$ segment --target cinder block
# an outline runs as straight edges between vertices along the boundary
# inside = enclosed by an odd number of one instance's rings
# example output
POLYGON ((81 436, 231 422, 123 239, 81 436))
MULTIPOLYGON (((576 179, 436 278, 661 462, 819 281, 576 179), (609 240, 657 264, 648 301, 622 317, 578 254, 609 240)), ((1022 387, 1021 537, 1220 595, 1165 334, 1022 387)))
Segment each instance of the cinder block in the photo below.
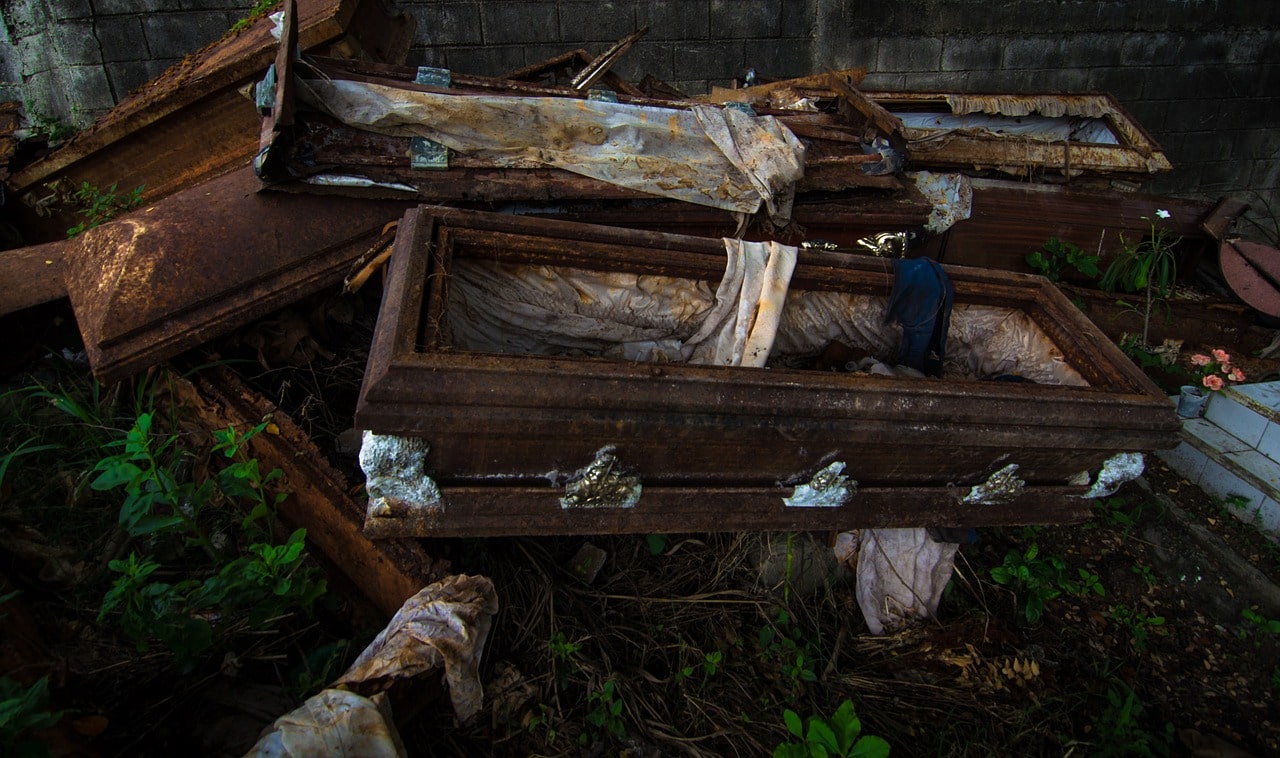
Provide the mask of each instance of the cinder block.
POLYGON ((48 71, 53 67, 54 63, 52 55, 53 51, 44 39, 38 36, 22 38, 14 45, 19 61, 19 73, 24 80, 48 71))
POLYGON ((649 26, 650 30, 644 40, 707 40, 711 37, 709 4, 705 2, 689 2, 685 0, 653 0, 640 3, 636 6, 635 20, 638 27, 649 26))
POLYGON ((943 43, 941 58, 941 70, 948 71, 994 70, 1000 68, 1003 55, 1003 46, 1000 39, 987 36, 975 36, 971 37, 946 37, 943 43))
POLYGON ((125 98, 129 93, 162 74, 166 69, 177 61, 169 59, 158 59, 143 61, 128 61, 112 63, 106 66, 106 72, 112 88, 113 95, 117 101, 125 98))
MULTIPOLYGON (((830 48, 824 51, 820 46, 810 46, 811 70, 820 71, 824 65, 829 65, 834 69, 863 68, 868 71, 868 79, 872 73, 878 73, 877 66, 880 41, 874 37, 848 37, 832 40, 830 48)), ((873 89, 873 86, 864 82, 864 87, 873 89)))
POLYGON ((1275 34, 1273 30, 1250 30, 1235 32, 1231 37, 1226 57, 1227 62, 1237 64, 1255 64, 1280 60, 1280 35, 1275 34))
MULTIPOLYGON (((93 17, 94 7, 89 0, 45 0, 44 3, 51 16, 52 20, 84 19, 93 17)), ((8 6, 5 13, 9 12, 8 6)))
POLYGON ((714 39, 757 38, 768 38, 775 39, 780 36, 782 19, 782 0, 710 0, 710 22, 714 39))
MULTIPOLYGON (((406 65, 413 66, 427 66, 443 68, 448 68, 446 52, 447 48, 430 44, 429 40, 425 45, 416 43, 408 51, 406 59, 406 65)), ((421 34, 421 26, 417 31, 421 34)))
POLYGON ((1133 66, 1164 66, 1174 64, 1180 61, 1180 55, 1183 39, 1181 35, 1168 35, 1144 32, 1128 35, 1121 49, 1121 64, 1133 66))
POLYGON ((94 0, 94 7, 98 16, 117 15, 134 15, 174 10, 174 4, 169 0, 94 0))
POLYGON ((1280 206, 1280 202, 1276 202, 1277 189, 1280 185, 1280 162, 1273 159, 1263 158, 1254 161, 1249 181, 1249 188, 1262 188, 1271 195, 1268 201, 1272 207, 1280 206))
POLYGON ((70 66, 64 69, 68 91, 73 113, 77 110, 88 111, 104 111, 113 107, 115 103, 105 69, 100 65, 88 65, 84 66, 70 66))
POLYGON ((473 2, 442 2, 433 4, 417 3, 405 7, 412 14, 416 22, 415 45, 431 46, 450 45, 467 45, 478 46, 484 43, 482 31, 479 5, 473 2))
POLYGON ((1225 64, 1228 60, 1230 50, 1236 35, 1220 31, 1210 31, 1189 36, 1183 43, 1179 63, 1185 66, 1191 66, 1211 64, 1225 64))
POLYGON ((1145 74, 1140 70, 1118 66, 1114 67, 1091 68, 1088 73, 1087 87, 1091 90, 1109 93, 1122 102, 1126 102, 1136 100, 1142 96, 1145 74))
POLYGON ((817 3, 807 2, 781 2, 782 13, 780 33, 783 38, 797 38, 806 40, 811 40, 815 32, 817 24, 817 3))
POLYGON ((727 86, 733 78, 743 75, 747 67, 745 53, 746 46, 742 40, 727 40, 711 42, 691 42, 677 46, 674 52, 674 63, 676 72, 683 75, 700 74, 711 80, 719 80, 721 86, 727 86))
POLYGON ((877 70, 885 72, 910 72, 939 71, 941 67, 942 40, 936 38, 920 37, 881 38, 878 50, 877 63, 877 70))
POLYGON ((703 79, 684 79, 667 82, 672 86, 689 96, 695 96, 709 93, 711 84, 709 80, 703 79))
POLYGON ((101 59, 106 63, 125 61, 140 61, 148 58, 147 46, 140 19, 136 17, 121 16, 100 18, 96 25, 97 39, 101 46, 101 59))
POLYGON ((1203 166, 1197 189, 1203 192, 1219 195, 1229 192, 1240 186, 1250 173, 1253 165, 1248 161, 1220 160, 1215 162, 1211 162, 1203 166))
POLYGON ((877 90, 881 89, 889 91, 899 91, 907 89, 905 74, 898 74, 875 72, 867 73, 862 85, 862 89, 867 90, 877 90))
POLYGON ((1194 65, 1158 69, 1148 73, 1144 90, 1144 97, 1151 99, 1185 99, 1208 98, 1219 100, 1232 91, 1226 68, 1220 65, 1194 65))
POLYGON ((1156 455, 1167 464, 1170 468, 1181 476, 1194 484, 1198 484, 1208 460, 1208 455, 1184 441, 1171 450, 1157 452, 1156 455))
POLYGON ((513 45, 561 41, 557 6, 551 3, 539 2, 486 2, 481 7, 481 16, 483 39, 485 45, 513 45))
POLYGON ((778 44, 761 44, 757 41, 746 40, 745 48, 746 64, 761 73, 780 78, 803 76, 813 73, 810 63, 807 47, 802 40, 795 40, 778 44))
POLYGON ((601 2, 594 0, 558 0, 559 7, 560 39, 587 42, 605 42, 610 44, 636 31, 637 27, 632 3, 627 1, 601 2))
POLYGON ((213 11, 161 14, 150 14, 142 17, 143 29, 151 56, 161 58, 183 57, 198 50, 222 36, 233 22, 227 13, 213 11))
POLYGON ((1062 59, 1064 64, 1076 68, 1089 68, 1119 66, 1124 35, 1115 33, 1073 33, 1062 36, 1062 59))
POLYGON ((648 73, 659 79, 668 82, 676 76, 672 46, 664 43, 647 42, 647 38, 636 44, 619 62, 615 69, 618 74, 634 82, 638 82, 648 73))
POLYGON ((1052 69, 1064 65, 1063 38, 1059 36, 1036 35, 1008 41, 1005 46, 1002 67, 1009 70, 1052 69))
POLYGON ((458 72, 486 76, 499 76, 509 71, 521 68, 530 63, 542 58, 537 58, 533 61, 527 61, 525 54, 525 47, 521 45, 508 45, 504 46, 487 45, 479 47, 463 47, 447 49, 445 55, 445 67, 458 72))

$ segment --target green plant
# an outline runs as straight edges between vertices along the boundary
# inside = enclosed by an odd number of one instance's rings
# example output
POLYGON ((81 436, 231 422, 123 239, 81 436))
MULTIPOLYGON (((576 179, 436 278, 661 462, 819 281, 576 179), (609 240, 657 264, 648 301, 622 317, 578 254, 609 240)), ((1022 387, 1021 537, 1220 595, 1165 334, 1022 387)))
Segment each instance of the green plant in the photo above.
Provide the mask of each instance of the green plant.
POLYGON ((648 549, 651 555, 656 556, 660 555, 665 552, 668 546, 669 540, 668 536, 664 534, 648 534, 645 538, 648 549))
POLYGON ((1118 687, 1109 688, 1106 695, 1107 705, 1099 715, 1091 718, 1097 738, 1089 754, 1096 756, 1144 756, 1148 758, 1168 755, 1172 746, 1174 730, 1172 724, 1166 723, 1162 731, 1158 733, 1149 732, 1141 723, 1144 707, 1132 689, 1121 681, 1118 687))
POLYGON ((563 633, 557 631, 548 642, 548 649, 551 655, 552 667, 557 688, 563 690, 568 686, 571 659, 581 648, 581 644, 568 641, 563 633))
POLYGON ((773 753, 774 758, 822 758, 826 756, 837 756, 843 758, 884 758, 890 754, 890 744, 879 736, 863 735, 861 722, 856 716, 852 702, 846 699, 832 715, 829 721, 819 716, 811 716, 804 724, 796 713, 789 709, 784 711, 784 721, 788 731, 794 739, 777 746, 773 753))
POLYGON ((764 658, 779 664, 782 674, 789 681, 791 692, 797 692, 802 684, 817 681, 817 674, 813 665, 818 655, 814 644, 806 638, 802 630, 792 622, 790 614, 784 609, 779 609, 774 618, 774 623, 762 627, 757 638, 764 658))
POLYGON ((85 181, 81 187, 71 194, 71 198, 78 206, 77 213, 86 219, 67 231, 67 237, 73 237, 89 228, 93 228, 118 215, 141 205, 144 185, 140 185, 122 197, 116 195, 117 184, 112 184, 106 191, 102 191, 85 181))
POLYGON ((229 31, 234 33, 248 27, 252 21, 261 16, 278 4, 278 0, 258 0, 250 11, 248 16, 237 21, 230 27, 229 31))
POLYGON ((1153 570, 1151 566, 1141 563, 1135 563, 1131 568, 1132 572, 1142 578, 1148 586, 1148 590, 1157 587, 1157 581, 1153 570))
POLYGON ((1029 624, 1036 624, 1042 616, 1046 601, 1059 597, 1063 588, 1062 584, 1066 565, 1062 559, 1056 556, 1041 557, 1038 544, 1033 543, 1022 552, 1011 550, 1007 553, 1002 564, 991 569, 990 574, 993 580, 999 584, 1011 587, 1017 596, 1020 610, 1029 624))
POLYGON ((1164 616, 1152 616, 1130 608, 1125 604, 1111 606, 1106 615, 1128 630, 1130 638, 1130 644, 1133 650, 1138 653, 1146 653, 1150 631, 1165 624, 1164 616))
MULTIPOLYGON (((1258 613, 1255 606, 1242 609, 1241 616, 1252 625, 1252 629, 1258 636, 1280 634, 1280 620, 1268 618, 1258 613)), ((1248 638, 1250 627, 1243 627, 1238 634, 1239 638, 1243 640, 1248 638)), ((1260 647, 1262 642, 1259 638, 1255 638, 1255 647, 1260 647)))
POLYGON ((1054 282, 1060 281, 1064 272, 1069 268, 1090 279, 1097 279, 1101 274, 1098 264, 1100 256, 1086 254, 1080 247, 1053 237, 1046 242, 1042 249, 1028 254, 1025 260, 1032 269, 1054 282))
MULTIPOLYGON (((617 740, 626 736, 626 726, 621 716, 623 709, 623 702, 617 697, 616 686, 613 680, 607 680, 600 689, 592 691, 588 696, 588 704, 590 708, 585 719, 596 735, 609 737, 617 740)), ((579 736, 580 744, 587 745, 591 737, 585 733, 579 736)))
POLYGON ((66 711, 49 711, 48 676, 42 677, 29 687, 24 687, 7 676, 0 678, 0 744, 5 754, 18 757, 48 756, 50 751, 46 745, 32 736, 32 732, 51 727, 59 721, 66 711))
POLYGON ((249 546, 248 552, 222 565, 217 572, 202 580, 191 578, 171 584, 152 578, 161 567, 156 561, 131 553, 127 560, 112 560, 108 567, 119 575, 104 598, 98 620, 117 613, 120 627, 141 652, 149 649, 151 640, 157 638, 184 668, 214 645, 220 633, 242 621, 255 630, 295 609, 310 614, 315 601, 325 593, 326 582, 317 578, 317 571, 303 565, 305 530, 298 529, 281 546, 258 542, 249 546))
POLYGON ((1062 580, 1062 584, 1072 595, 1081 596, 1086 596, 1091 593, 1100 596, 1105 596, 1105 590, 1101 584, 1099 575, 1084 568, 1078 568, 1077 573, 1079 578, 1078 582, 1062 580))
MULTIPOLYGON (((1108 266, 1099 284, 1107 292, 1114 292, 1117 288, 1129 293, 1141 293, 1144 298, 1142 307, 1130 306, 1141 315, 1143 326, 1141 341, 1142 346, 1150 346, 1150 321, 1154 309, 1161 305, 1167 306, 1177 274, 1176 246, 1181 238, 1173 238, 1168 230, 1158 226, 1154 220, 1147 219, 1151 233, 1135 244, 1120 235, 1121 248, 1108 266)), ((1156 216, 1162 219, 1169 217, 1168 211, 1158 210, 1156 216)))
POLYGON ((1145 499, 1125 496, 1113 496, 1099 500, 1094 507, 1095 513, 1100 516, 1103 522, 1121 529, 1125 536, 1129 536, 1141 518, 1146 506, 1145 499))

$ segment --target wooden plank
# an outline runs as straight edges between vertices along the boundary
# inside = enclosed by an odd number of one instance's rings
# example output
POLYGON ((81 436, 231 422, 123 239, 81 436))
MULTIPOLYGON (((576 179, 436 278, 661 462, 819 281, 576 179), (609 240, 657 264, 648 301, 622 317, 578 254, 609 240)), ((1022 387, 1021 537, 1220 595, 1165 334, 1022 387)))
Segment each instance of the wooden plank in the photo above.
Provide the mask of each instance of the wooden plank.
MULTIPOLYGON (((388 617, 394 614, 408 597, 445 575, 416 540, 400 539, 370 541, 361 532, 364 507, 349 495, 350 487, 342 475, 330 466, 321 452, 284 412, 244 385, 232 372, 221 367, 203 371, 195 380, 194 388, 181 392, 209 429, 232 427, 243 430, 269 418, 280 431, 256 435, 248 442, 249 453, 260 461, 265 470, 280 468, 284 475, 280 486, 291 493, 279 507, 279 515, 289 526, 306 528, 308 540, 388 617)), ((193 387, 183 379, 175 379, 179 386, 193 387)))

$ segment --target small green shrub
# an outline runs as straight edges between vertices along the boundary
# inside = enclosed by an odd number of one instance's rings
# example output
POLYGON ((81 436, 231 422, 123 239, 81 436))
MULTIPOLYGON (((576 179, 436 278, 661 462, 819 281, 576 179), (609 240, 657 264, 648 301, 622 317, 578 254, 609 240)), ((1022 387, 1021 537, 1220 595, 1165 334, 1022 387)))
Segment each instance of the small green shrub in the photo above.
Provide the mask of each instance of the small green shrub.
POLYGON ((79 206, 77 211, 85 220, 67 230, 68 238, 76 236, 87 229, 96 227, 120 214, 133 209, 142 204, 143 184, 123 196, 116 196, 117 184, 112 184, 106 191, 102 191, 85 181, 81 187, 71 194, 71 198, 79 206))
POLYGON ((29 687, 24 687, 7 676, 0 678, 0 746, 5 754, 19 758, 33 758, 49 755, 48 746, 32 736, 33 732, 51 727, 59 721, 65 711, 49 711, 48 676, 42 677, 29 687))
POLYGON ((1018 599, 1019 608, 1029 624, 1036 624, 1043 615, 1046 601, 1059 597, 1063 589, 1062 584, 1066 566, 1065 561, 1056 556, 1041 557, 1038 544, 1033 543, 1024 551, 1011 550, 1006 554, 1002 565, 991 568, 990 575, 995 582, 1013 589, 1018 599))
POLYGON ((794 739, 777 746, 773 753, 774 758, 823 758, 829 756, 844 758, 886 758, 890 751, 889 742, 877 736, 863 735, 861 722, 856 716, 852 702, 846 699, 832 715, 829 721, 819 716, 811 716, 804 724, 796 713, 790 709, 784 710, 784 721, 788 731, 794 739))
POLYGON ((1060 281, 1064 272, 1070 269, 1092 280, 1102 275, 1098 265, 1100 259, 1099 255, 1087 255, 1078 245, 1055 238, 1049 239, 1042 248, 1027 255, 1025 259, 1032 269, 1054 282, 1060 281))

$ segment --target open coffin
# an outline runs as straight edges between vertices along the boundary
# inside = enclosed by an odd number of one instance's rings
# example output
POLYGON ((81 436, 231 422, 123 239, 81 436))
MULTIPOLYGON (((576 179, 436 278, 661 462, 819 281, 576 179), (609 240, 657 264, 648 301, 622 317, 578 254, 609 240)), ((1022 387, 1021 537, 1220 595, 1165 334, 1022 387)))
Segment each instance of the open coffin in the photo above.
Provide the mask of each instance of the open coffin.
POLYGON ((371 495, 365 530, 370 536, 469 535, 978 525, 1072 521, 1087 516, 1084 481, 1117 452, 1157 450, 1173 443, 1177 424, 1168 400, 1054 286, 1038 276, 948 267, 955 291, 946 370, 941 380, 842 371, 852 349, 892 362, 899 333, 882 321, 894 277, 888 260, 800 250, 767 369, 681 363, 679 349, 711 306, 727 260, 724 241, 426 206, 409 211, 401 222, 356 420, 367 436, 362 456, 371 495))

